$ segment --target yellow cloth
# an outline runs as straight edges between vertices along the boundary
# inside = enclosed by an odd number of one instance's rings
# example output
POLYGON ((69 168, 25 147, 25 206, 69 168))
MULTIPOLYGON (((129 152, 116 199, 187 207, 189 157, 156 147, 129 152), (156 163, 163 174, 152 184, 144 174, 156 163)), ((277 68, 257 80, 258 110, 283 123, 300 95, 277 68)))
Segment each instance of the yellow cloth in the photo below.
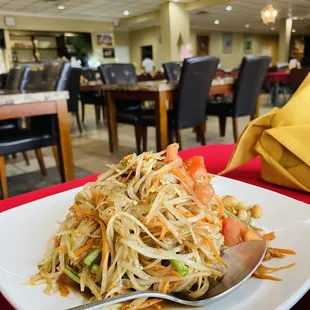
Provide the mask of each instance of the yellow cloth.
POLYGON ((296 92, 287 104, 281 109, 274 109, 267 114, 254 120, 248 124, 238 141, 232 156, 226 168, 221 174, 225 173, 238 167, 244 164, 259 155, 262 163, 261 177, 266 181, 275 184, 303 191, 310 192, 310 73, 296 92))

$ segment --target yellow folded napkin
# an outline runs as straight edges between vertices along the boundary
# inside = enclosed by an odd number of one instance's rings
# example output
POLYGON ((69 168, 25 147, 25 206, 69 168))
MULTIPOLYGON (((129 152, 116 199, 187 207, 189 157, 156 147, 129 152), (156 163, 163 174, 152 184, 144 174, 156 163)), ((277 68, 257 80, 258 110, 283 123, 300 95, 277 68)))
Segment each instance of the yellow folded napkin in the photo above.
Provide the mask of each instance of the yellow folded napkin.
POLYGON ((310 192, 310 73, 296 92, 287 104, 281 109, 275 108, 267 114, 250 122, 243 132, 238 141, 232 156, 225 170, 220 173, 223 174, 244 164, 259 155, 262 163, 261 177, 266 181, 275 184, 294 189, 310 192))

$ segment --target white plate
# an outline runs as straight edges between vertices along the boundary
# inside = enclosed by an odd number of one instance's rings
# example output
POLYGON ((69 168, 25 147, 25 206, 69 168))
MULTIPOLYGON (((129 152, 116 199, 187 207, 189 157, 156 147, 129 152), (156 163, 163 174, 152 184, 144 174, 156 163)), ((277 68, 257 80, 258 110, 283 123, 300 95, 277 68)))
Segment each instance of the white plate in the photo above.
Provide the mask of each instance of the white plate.
MULTIPOLYGON (((278 272, 276 276, 283 277, 283 282, 276 282, 252 278, 230 295, 208 307, 208 310, 236 309, 253 310, 289 309, 310 289, 310 206, 284 196, 252 185, 221 177, 217 177, 212 179, 217 193, 221 195, 228 194, 234 195, 242 201, 252 204, 257 203, 263 206, 264 216, 259 222, 267 231, 276 231, 277 238, 271 243, 276 247, 288 248, 297 251, 297 256, 288 256, 283 260, 275 259, 267 264, 274 266, 278 266, 296 263, 295 267, 278 272)), ((26 310, 60 310, 79 305, 83 302, 83 298, 72 293, 65 299, 58 294, 49 296, 43 294, 44 286, 31 287, 22 285, 29 277, 37 272, 36 262, 41 258, 45 250, 47 241, 58 228, 56 221, 62 221, 67 213, 75 195, 81 188, 78 188, 45 198, 5 212, 0 214, 0 289, 3 294, 15 308, 26 310)))

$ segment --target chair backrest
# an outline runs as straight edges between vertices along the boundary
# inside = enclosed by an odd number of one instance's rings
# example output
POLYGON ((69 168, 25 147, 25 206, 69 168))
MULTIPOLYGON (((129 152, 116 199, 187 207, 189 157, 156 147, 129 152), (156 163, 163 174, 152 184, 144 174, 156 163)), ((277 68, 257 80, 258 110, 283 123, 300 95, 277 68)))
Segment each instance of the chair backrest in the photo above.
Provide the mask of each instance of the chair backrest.
POLYGON ((200 57, 196 57, 188 58, 184 60, 181 72, 179 85, 176 93, 175 111, 177 119, 177 126, 179 129, 183 128, 194 127, 203 124, 205 121, 206 107, 211 85, 216 72, 219 61, 218 58, 210 56, 202 56, 200 57))
POLYGON ((135 84, 138 82, 135 67, 131 64, 106 64, 98 66, 98 69, 102 79, 105 84, 135 84))
POLYGON ((0 76, 0 87, 1 89, 5 89, 6 82, 8 77, 8 73, 2 73, 0 76))
POLYGON ((71 69, 67 85, 67 89, 69 92, 68 107, 68 111, 71 112, 77 112, 78 110, 78 101, 80 86, 80 79, 82 71, 82 69, 80 68, 71 68, 71 69))
POLYGON ((168 81, 177 81, 180 75, 181 71, 181 64, 178 62, 169 62, 163 64, 164 72, 165 76, 168 81))
POLYGON ((248 56, 243 58, 240 69, 238 78, 236 81, 233 104, 234 102, 234 115, 235 117, 247 115, 253 115, 256 110, 257 101, 262 89, 263 82, 267 72, 271 59, 269 56, 248 56))
POLYGON ((28 74, 27 82, 25 86, 25 90, 26 92, 43 91, 45 86, 44 79, 44 67, 43 66, 39 66, 39 67, 32 67, 28 74))
POLYGON ((67 86, 69 75, 70 75, 71 67, 70 63, 61 61, 55 61, 48 63, 44 64, 43 83, 43 90, 46 91, 58 91, 65 90, 67 86))
POLYGON ((292 69, 290 73, 291 80, 291 84, 294 92, 297 90, 310 71, 310 67, 304 67, 300 69, 296 68, 292 69))
POLYGON ((8 74, 6 83, 5 88, 6 90, 15 91, 23 91, 26 83, 28 74, 30 70, 30 68, 26 66, 21 66, 23 67, 16 67, 11 69, 8 74))
POLYGON ((88 80, 89 81, 96 81, 96 76, 97 70, 89 68, 83 68, 82 71, 82 76, 88 80))

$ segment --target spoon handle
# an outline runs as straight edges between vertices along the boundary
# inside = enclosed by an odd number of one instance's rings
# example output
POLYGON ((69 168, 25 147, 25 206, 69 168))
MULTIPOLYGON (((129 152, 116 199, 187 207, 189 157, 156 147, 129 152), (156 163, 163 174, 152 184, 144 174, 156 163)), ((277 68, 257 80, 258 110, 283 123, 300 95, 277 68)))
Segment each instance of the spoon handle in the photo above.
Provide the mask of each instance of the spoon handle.
POLYGON ((109 306, 120 303, 139 298, 161 298, 168 299, 173 301, 175 298, 166 294, 163 294, 159 292, 153 291, 145 291, 141 292, 132 292, 118 296, 112 297, 99 301, 75 307, 66 310, 93 310, 100 309, 104 306, 109 306))

